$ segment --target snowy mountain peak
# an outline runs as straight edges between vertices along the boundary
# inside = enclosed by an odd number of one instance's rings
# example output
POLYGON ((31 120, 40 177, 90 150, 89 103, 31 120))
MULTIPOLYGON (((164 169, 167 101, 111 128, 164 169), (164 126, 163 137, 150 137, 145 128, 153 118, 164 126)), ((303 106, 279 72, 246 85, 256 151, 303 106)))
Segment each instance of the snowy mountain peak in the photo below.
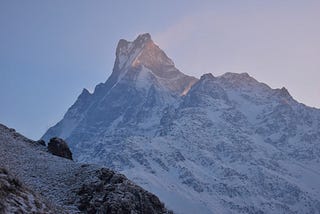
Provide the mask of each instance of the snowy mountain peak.
POLYGON ((92 95, 88 90, 84 88, 81 93, 78 97, 78 99, 77 100, 81 102, 87 100, 89 100, 90 99, 92 95))
POLYGON ((117 56, 121 54, 129 54, 132 49, 143 48, 143 46, 147 43, 153 43, 153 42, 151 38, 150 34, 146 33, 147 34, 140 34, 135 40, 131 42, 124 39, 120 39, 117 46, 116 53, 117 56))
POLYGON ((282 95, 291 97, 291 96, 288 90, 284 87, 282 87, 279 91, 282 95))
POLYGON ((116 59, 114 68, 114 72, 125 72, 129 69, 141 69, 144 67, 150 70, 157 76, 164 78, 171 78, 176 76, 179 72, 174 66, 173 62, 152 40, 150 34, 146 33, 140 35, 132 42, 125 40, 121 39, 118 44, 116 54, 116 59))
POLYGON ((176 101, 176 99, 188 92, 197 79, 184 74, 177 69, 171 59, 156 45, 152 42, 150 34, 141 34, 132 42, 121 39, 117 47, 115 64, 111 75, 105 83, 101 83, 96 86, 94 91, 91 95, 87 90, 83 91, 76 101, 70 108, 65 115, 63 120, 54 127, 49 129, 44 137, 47 141, 50 135, 60 136, 65 139, 75 134, 80 141, 84 140, 81 131, 90 127, 90 131, 93 135, 99 130, 108 129, 109 126, 116 126, 121 127, 128 124, 136 124, 146 120, 151 122, 140 129, 151 129, 157 121, 160 121, 160 115, 164 106, 170 105, 176 101))
POLYGON ((91 93, 85 88, 84 87, 80 95, 82 97, 86 97, 91 95, 91 93))
POLYGON ((233 88, 237 88, 247 90, 251 90, 256 87, 258 87, 262 85, 267 86, 264 84, 262 84, 252 77, 247 73, 234 73, 228 72, 218 77, 217 78, 226 86, 233 88))
POLYGON ((275 91, 276 95, 282 98, 284 98, 288 100, 292 100, 293 99, 288 90, 284 87, 280 88, 282 89, 275 89, 275 91))
POLYGON ((212 73, 206 73, 208 74, 203 74, 200 79, 200 80, 209 79, 215 79, 215 78, 212 73))
POLYGON ((116 57, 115 68, 113 69, 120 70, 125 69, 133 65, 133 64, 135 60, 141 53, 141 52, 147 44, 151 45, 154 44, 151 38, 150 34, 146 33, 145 34, 141 34, 132 42, 123 39, 119 40, 116 51, 116 57))
POLYGON ((175 95, 180 95, 188 91, 193 84, 197 79, 188 76, 180 72, 175 66, 173 62, 152 40, 150 34, 146 33, 145 34, 141 34, 132 42, 122 39, 119 41, 116 52, 116 58, 112 74, 108 81, 108 88, 111 88, 115 85, 123 80, 128 83, 135 85, 139 89, 148 90, 152 85, 159 89, 174 92, 175 95))
POLYGON ((153 41, 151 39, 151 35, 148 33, 142 33, 144 34, 140 34, 136 39, 135 42, 144 43, 144 42, 153 41))
POLYGON ((255 79, 249 75, 249 74, 245 72, 243 73, 238 73, 228 72, 224 74, 221 77, 225 79, 234 80, 250 80, 255 79))

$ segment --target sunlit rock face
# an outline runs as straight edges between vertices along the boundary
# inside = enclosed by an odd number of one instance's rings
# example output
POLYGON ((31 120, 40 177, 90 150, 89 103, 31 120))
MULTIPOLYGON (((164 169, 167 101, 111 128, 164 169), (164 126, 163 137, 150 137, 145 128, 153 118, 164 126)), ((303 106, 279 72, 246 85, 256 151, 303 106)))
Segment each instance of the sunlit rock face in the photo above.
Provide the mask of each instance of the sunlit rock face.
POLYGON ((98 85, 92 94, 84 90, 75 103, 57 125, 49 129, 43 138, 48 139, 55 135, 68 140, 77 161, 86 161, 103 164, 114 169, 119 170, 142 186, 155 193, 173 210, 179 213, 320 213, 320 177, 318 172, 320 168, 320 110, 308 107, 295 101, 286 89, 273 89, 263 83, 259 82, 246 73, 239 74, 229 73, 216 77, 211 74, 205 74, 199 80, 181 73, 166 55, 152 40, 150 34, 142 34, 133 42, 119 40, 113 72, 106 82, 98 85))

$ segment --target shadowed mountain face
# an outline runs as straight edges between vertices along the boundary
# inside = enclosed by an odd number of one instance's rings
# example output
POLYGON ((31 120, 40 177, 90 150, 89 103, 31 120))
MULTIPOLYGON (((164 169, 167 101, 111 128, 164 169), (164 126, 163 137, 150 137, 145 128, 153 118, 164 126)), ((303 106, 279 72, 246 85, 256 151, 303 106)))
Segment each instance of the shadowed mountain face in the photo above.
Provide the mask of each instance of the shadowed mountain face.
POLYGON ((106 82, 98 85, 92 95, 85 89, 75 103, 67 112, 62 120, 42 137, 47 140, 56 135, 69 141, 75 160, 99 163, 120 171, 150 191, 156 193, 170 208, 179 213, 320 213, 320 173, 320 110, 308 107, 295 101, 286 89, 273 89, 246 74, 227 73, 218 77, 208 74, 203 75, 199 80, 185 75, 175 68, 174 64, 158 46, 154 44, 149 34, 142 34, 133 42, 119 40, 113 72, 106 82))

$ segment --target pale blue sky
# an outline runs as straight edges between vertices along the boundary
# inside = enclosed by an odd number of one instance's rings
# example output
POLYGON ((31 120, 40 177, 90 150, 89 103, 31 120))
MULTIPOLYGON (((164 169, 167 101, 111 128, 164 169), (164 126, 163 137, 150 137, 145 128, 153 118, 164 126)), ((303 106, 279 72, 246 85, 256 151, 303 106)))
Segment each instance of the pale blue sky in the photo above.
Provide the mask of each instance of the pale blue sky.
POLYGON ((320 1, 296 0, 270 0, 266 1, 254 0, 207 1, 167 0, 104 1, 60 0, 49 1, 43 0, 0 0, 0 122, 13 128, 33 139, 37 139, 51 126, 60 120, 65 112, 73 103, 83 88, 87 88, 92 91, 95 85, 106 80, 111 73, 114 61, 116 44, 121 37, 131 41, 140 33, 149 32, 157 44, 165 50, 182 72, 198 77, 207 72, 219 75, 225 72, 247 72, 260 81, 264 82, 275 88, 285 86, 297 100, 311 106, 320 107, 320 26, 320 1))

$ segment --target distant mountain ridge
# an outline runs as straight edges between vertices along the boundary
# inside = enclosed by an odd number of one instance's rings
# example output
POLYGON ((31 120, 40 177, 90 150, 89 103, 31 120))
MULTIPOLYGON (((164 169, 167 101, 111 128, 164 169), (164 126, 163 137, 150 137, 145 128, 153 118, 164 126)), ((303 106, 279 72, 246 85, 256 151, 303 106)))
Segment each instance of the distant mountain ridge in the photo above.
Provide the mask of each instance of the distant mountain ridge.
POLYGON ((173 61, 153 42, 149 34, 141 34, 132 42, 120 39, 116 52, 116 58, 113 71, 107 82, 97 85, 92 95, 85 89, 59 123, 48 130, 42 138, 46 140, 54 136, 62 137, 69 142, 76 160, 102 164, 120 171, 150 191, 156 193, 169 207, 178 213, 320 213, 320 110, 308 107, 295 101, 286 89, 272 89, 268 85, 259 82, 246 73, 239 74, 229 73, 216 77, 211 74, 205 74, 199 79, 185 75, 175 68, 173 61))

